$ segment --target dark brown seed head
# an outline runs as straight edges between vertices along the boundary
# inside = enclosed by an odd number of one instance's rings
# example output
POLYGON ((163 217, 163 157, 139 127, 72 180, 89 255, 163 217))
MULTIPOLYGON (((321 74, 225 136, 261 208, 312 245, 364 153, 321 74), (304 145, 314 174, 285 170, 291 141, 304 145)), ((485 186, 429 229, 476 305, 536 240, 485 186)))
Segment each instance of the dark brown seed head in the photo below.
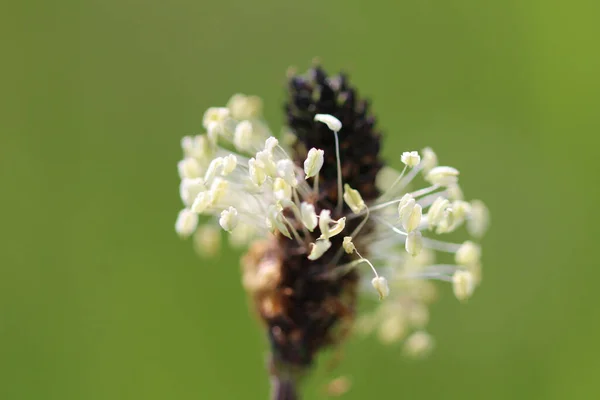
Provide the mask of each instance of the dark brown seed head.
MULTIPOLYGON (((316 66, 303 75, 291 76, 288 82, 288 98, 285 107, 288 126, 297 139, 294 149, 294 159, 300 166, 305 158, 308 150, 313 147, 324 150, 326 159, 320 175, 320 191, 323 195, 319 203, 330 208, 337 203, 337 177, 335 139, 333 134, 325 124, 313 121, 316 114, 331 114, 343 123, 339 136, 343 182, 358 190, 365 201, 376 199, 378 192, 375 185, 375 179, 383 164, 379 156, 381 141, 381 133, 375 128, 376 118, 369 113, 369 101, 360 98, 357 91, 349 82, 344 73, 329 78, 321 67, 316 66)), ((346 207, 344 214, 350 211, 346 207)))
MULTIPOLYGON (((356 259, 342 251, 343 236, 349 236, 360 223, 360 219, 347 220, 344 232, 331 238, 332 248, 316 261, 308 260, 309 238, 303 237, 304 245, 279 234, 273 240, 255 244, 244 260, 244 283, 252 298, 255 309, 266 328, 272 351, 271 371, 282 393, 289 395, 290 387, 311 365, 319 351, 326 347, 339 344, 351 328, 357 305, 357 288, 359 276, 355 270, 342 271, 339 267, 356 259)), ((339 133, 341 166, 343 182, 360 191, 365 201, 374 200, 379 194, 374 181, 383 164, 379 157, 380 133, 375 127, 375 118, 369 114, 368 102, 360 98, 343 73, 329 78, 321 67, 315 66, 303 75, 289 76, 287 99, 285 109, 288 127, 296 138, 292 158, 301 167, 309 149, 314 147, 325 151, 325 161, 320 173, 318 195, 311 199, 303 199, 313 204, 318 215, 322 209, 332 210, 334 220, 350 215, 351 211, 345 203, 340 214, 334 208, 338 201, 336 151, 334 134, 325 124, 313 121, 316 114, 331 114, 343 123, 339 133)), ((296 220, 293 213, 289 210, 284 214, 303 236, 301 222, 296 220)), ((372 228, 367 224, 360 234, 368 233, 372 228)), ((313 234, 313 239, 320 235, 318 227, 313 234)), ((359 244, 360 238, 353 238, 359 244)))

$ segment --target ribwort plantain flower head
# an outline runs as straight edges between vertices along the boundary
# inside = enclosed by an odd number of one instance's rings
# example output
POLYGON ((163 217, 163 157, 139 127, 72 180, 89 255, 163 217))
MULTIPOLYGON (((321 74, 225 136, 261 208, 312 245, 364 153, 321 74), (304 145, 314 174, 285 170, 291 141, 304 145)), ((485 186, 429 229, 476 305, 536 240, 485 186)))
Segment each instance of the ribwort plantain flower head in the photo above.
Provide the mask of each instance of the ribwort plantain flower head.
POLYGON ((181 237, 194 236, 196 248, 204 254, 210 254, 219 245, 213 229, 218 226, 228 232, 231 244, 248 248, 242 260, 242 281, 255 311, 266 330, 271 350, 270 372, 273 378, 273 399, 298 399, 297 384, 321 350, 341 343, 355 326, 357 331, 376 333, 383 343, 403 342, 405 355, 422 356, 431 350, 434 341, 426 329, 429 305, 435 298, 434 280, 448 282, 458 299, 463 302, 472 296, 481 279, 481 247, 475 242, 485 233, 489 220, 489 212, 481 200, 465 201, 459 186, 459 170, 439 164, 437 154, 430 148, 399 152, 397 161, 404 166, 399 172, 385 166, 380 156, 381 136, 367 101, 362 99, 345 75, 327 76, 323 69, 316 66, 303 75, 290 75, 285 112, 289 134, 286 141, 276 139, 262 117, 262 102, 258 97, 235 94, 225 107, 209 107, 203 118, 204 134, 184 137, 181 143, 184 158, 178 163, 183 207, 174 227, 181 237), (357 317, 357 300, 370 297, 380 304, 370 312, 357 317), (444 235, 457 232, 472 238, 459 243, 443 240, 444 235), (211 217, 201 227, 199 215, 211 217))

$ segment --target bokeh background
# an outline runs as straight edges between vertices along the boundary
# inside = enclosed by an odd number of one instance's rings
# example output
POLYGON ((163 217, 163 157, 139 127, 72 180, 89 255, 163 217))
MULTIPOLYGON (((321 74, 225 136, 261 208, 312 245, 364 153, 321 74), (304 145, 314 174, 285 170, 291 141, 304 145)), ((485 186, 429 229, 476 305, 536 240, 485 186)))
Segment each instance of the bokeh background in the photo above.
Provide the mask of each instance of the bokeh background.
MULTIPOLYGON (((598 308, 598 157, 600 58, 597 2, 440 0, 364 1, 268 0, 254 1, 62 0, 15 2, 1 6, 0 27, 2 45, 0 115, 1 232, 0 237, 0 399, 267 399, 268 383, 264 366, 266 342, 248 310, 240 283, 237 251, 224 251, 216 259, 198 259, 190 243, 179 240, 172 227, 179 208, 177 166, 180 136, 200 131, 203 111, 210 105, 223 105, 234 91, 263 96, 268 120, 276 131, 281 126, 285 76, 287 66, 308 67, 313 56, 320 56, 329 71, 347 70, 363 94, 370 96, 386 136, 384 154, 397 167, 400 152, 431 145, 444 161, 459 168, 467 196, 485 199, 492 211, 493 227, 484 242, 485 281, 468 305, 459 304, 446 287, 432 311, 431 331, 438 347, 429 359, 417 362, 404 359, 399 348, 385 348, 372 339, 350 341, 337 374, 351 376, 354 388, 344 398, 491 399, 591 399, 600 397, 600 324, 598 308)), ((322 386, 330 375, 320 368, 306 384, 306 399, 323 399, 322 386)))

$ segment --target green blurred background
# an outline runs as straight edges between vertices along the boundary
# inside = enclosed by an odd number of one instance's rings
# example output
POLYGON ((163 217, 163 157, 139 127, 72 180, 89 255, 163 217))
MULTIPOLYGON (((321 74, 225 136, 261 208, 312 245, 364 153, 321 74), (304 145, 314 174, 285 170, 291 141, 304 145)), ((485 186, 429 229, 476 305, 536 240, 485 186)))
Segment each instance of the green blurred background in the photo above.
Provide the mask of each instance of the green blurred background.
MULTIPOLYGON (((181 136, 200 131, 203 111, 210 105, 223 105, 234 91, 263 96, 268 120, 274 129, 281 127, 284 74, 290 64, 304 69, 319 55, 328 71, 347 70, 362 93, 371 97, 385 135, 385 156, 397 167, 401 151, 433 146, 443 162, 459 167, 466 196, 485 199, 492 211, 493 226, 484 243, 484 283, 468 305, 459 305, 446 287, 432 311, 431 330, 438 344, 430 359, 418 362, 403 359, 400 349, 383 347, 373 339, 350 341, 338 373, 352 377, 353 389, 345 398, 468 399, 600 399, 600 314, 597 309, 598 251, 598 156, 600 61, 598 48, 600 7, 597 2, 441 0, 227 1, 60 0, 53 2, 15 2, 1 6, 0 27, 2 48, 0 118, 1 229, 0 274, 0 399, 267 399, 268 383, 264 366, 266 342, 248 310, 240 283, 237 252, 222 252, 222 258, 201 260, 174 232, 173 225, 180 205, 176 167, 181 136)), ((325 372, 318 370, 306 386, 307 399, 321 398, 325 372)))

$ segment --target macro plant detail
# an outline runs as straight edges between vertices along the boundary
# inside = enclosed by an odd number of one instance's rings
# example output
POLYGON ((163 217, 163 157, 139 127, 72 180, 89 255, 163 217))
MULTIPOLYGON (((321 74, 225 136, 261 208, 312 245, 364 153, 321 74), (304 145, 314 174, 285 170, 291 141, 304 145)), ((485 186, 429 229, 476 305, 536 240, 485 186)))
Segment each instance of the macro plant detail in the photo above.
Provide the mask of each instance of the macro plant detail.
POLYGON ((272 379, 273 399, 288 400, 299 398, 298 384, 323 348, 339 345, 353 330, 377 334, 383 343, 403 342, 404 353, 417 357, 425 355, 433 345, 432 337, 425 330, 428 320, 428 306, 435 298, 434 280, 449 282, 458 300, 467 301, 481 280, 481 249, 477 241, 485 233, 489 220, 488 210, 480 200, 465 201, 458 183, 459 171, 449 166, 439 165, 437 155, 431 148, 398 154, 403 168, 399 172, 386 166, 380 156, 381 136, 367 101, 360 97, 345 75, 328 76, 320 66, 314 66, 305 75, 289 75, 285 110, 287 125, 285 135, 276 139, 262 117, 262 102, 258 97, 235 94, 224 107, 208 108, 203 119, 205 134, 183 137, 181 144, 185 156, 178 164, 181 198, 184 205, 176 220, 175 229, 181 237, 193 237, 198 250, 210 252, 216 248, 220 235, 215 231, 216 223, 229 234, 232 245, 248 247, 242 262, 242 283, 269 339, 271 356, 268 368, 272 379), (368 296, 379 303, 370 313, 357 316, 358 300, 368 296), (442 240, 444 234, 465 231, 471 239, 458 243, 442 240), (211 217, 201 225, 199 216, 211 217))

